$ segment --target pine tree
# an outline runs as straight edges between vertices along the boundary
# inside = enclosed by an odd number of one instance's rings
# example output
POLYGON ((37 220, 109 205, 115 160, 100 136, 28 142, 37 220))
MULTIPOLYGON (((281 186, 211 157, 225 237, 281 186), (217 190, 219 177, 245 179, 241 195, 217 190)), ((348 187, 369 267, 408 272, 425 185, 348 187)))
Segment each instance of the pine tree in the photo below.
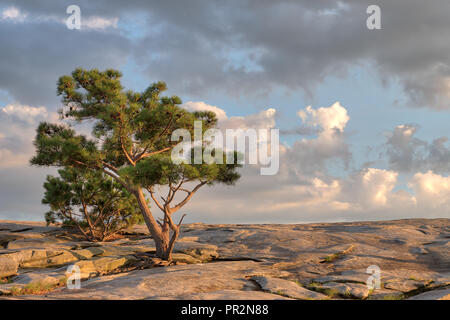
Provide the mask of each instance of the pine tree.
POLYGON ((43 166, 74 167, 101 172, 111 177, 135 197, 145 222, 155 243, 157 257, 170 261, 174 244, 178 236, 183 216, 177 224, 173 221, 173 214, 182 208, 202 186, 217 183, 234 184, 241 176, 235 171, 239 166, 236 162, 220 164, 216 163, 210 164, 203 162, 199 164, 174 163, 169 154, 178 142, 171 141, 172 132, 179 128, 185 128, 193 137, 194 121, 202 121, 202 131, 215 127, 217 120, 213 112, 189 112, 180 107, 181 101, 177 96, 168 97, 160 95, 167 89, 164 82, 154 83, 141 93, 124 90, 120 82, 121 73, 115 70, 104 71, 77 69, 69 76, 63 76, 58 80, 57 91, 66 107, 61 112, 62 116, 77 123, 93 123, 92 138, 76 133, 71 127, 43 122, 39 125, 34 143, 37 153, 31 160, 31 164, 43 166), (147 193, 163 214, 161 221, 156 219, 148 202, 147 193), (169 190, 165 197, 157 198, 155 189, 163 185, 169 190), (177 193, 183 193, 182 199, 175 203, 177 193))
POLYGON ((42 203, 50 206, 50 210, 45 215, 47 223, 61 222, 64 227, 76 227, 88 241, 104 241, 111 238, 120 231, 136 223, 143 222, 139 207, 131 194, 121 185, 112 178, 99 171, 88 170, 84 168, 68 167, 58 170, 59 177, 48 175, 44 185, 45 193, 42 203))

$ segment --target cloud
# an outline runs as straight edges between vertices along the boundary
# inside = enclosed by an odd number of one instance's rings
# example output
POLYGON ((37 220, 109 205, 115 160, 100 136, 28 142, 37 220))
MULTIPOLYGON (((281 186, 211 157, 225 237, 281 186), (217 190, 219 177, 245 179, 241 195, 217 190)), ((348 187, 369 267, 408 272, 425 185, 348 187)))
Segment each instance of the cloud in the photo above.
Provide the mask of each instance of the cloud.
POLYGON ((7 167, 0 166, 0 204, 0 219, 19 220, 26 220, 43 221, 45 212, 48 211, 48 207, 41 204, 44 192, 43 185, 47 174, 55 175, 57 171, 53 168, 38 168, 25 166, 19 167, 15 166, 7 167))
POLYGON ((315 127, 319 126, 323 131, 324 133, 331 134, 335 130, 343 132, 346 125, 350 118, 347 113, 347 111, 338 101, 331 106, 327 108, 322 107, 316 110, 309 106, 304 110, 300 110, 297 114, 302 120, 303 122, 315 127))
MULTIPOLYGON (((412 193, 402 190, 395 190, 400 185, 398 171, 369 167, 337 178, 328 172, 327 160, 333 162, 342 158, 342 153, 336 151, 347 146, 344 133, 350 118, 342 104, 336 103, 328 107, 314 108, 308 107, 300 111, 304 124, 318 129, 317 137, 297 141, 291 146, 287 145, 281 146, 280 173, 274 176, 262 176, 258 165, 245 165, 241 172, 243 177, 234 187, 217 185, 202 189, 193 201, 186 206, 185 212, 190 213, 186 222, 200 221, 217 223, 262 222, 298 222, 321 221, 370 220, 407 217, 423 217, 425 212, 428 217, 443 216, 448 215, 447 199, 450 188, 450 179, 430 172, 425 174, 417 173, 409 182, 412 193)), ((42 196, 42 183, 47 172, 52 172, 41 168, 30 168, 26 165, 33 152, 31 141, 37 121, 44 115, 50 117, 57 116, 44 108, 13 104, 0 109, 0 175, 2 180, 0 184, 0 192, 3 196, 4 206, 0 211, 0 216, 4 218, 23 217, 25 212, 45 213, 45 207, 37 206, 42 196), (20 190, 28 190, 27 197, 24 201, 20 190), (17 183, 7 183, 13 177, 17 183), (34 121, 31 125, 22 119, 34 121), (19 185, 26 183, 25 189, 19 185), (21 196, 13 196, 14 191, 21 196)), ((255 114, 239 117, 228 117, 222 108, 193 101, 187 108, 194 108, 198 110, 212 110, 222 115, 222 130, 229 128, 254 128, 260 126, 267 128, 276 128, 276 110, 268 109, 255 114)), ((398 129, 405 135, 413 135, 414 131, 411 127, 405 126, 398 129)))
POLYGON ((256 208, 256 212, 264 214, 276 214, 284 211, 301 210, 305 210, 311 214, 320 214, 325 210, 336 212, 348 210, 351 205, 338 199, 342 188, 340 180, 333 180, 326 182, 318 178, 312 178, 308 184, 286 185, 281 185, 265 192, 265 196, 256 208))
MULTIPOLYGON (((261 129, 271 129, 275 127, 276 110, 273 108, 269 108, 258 113, 245 116, 238 116, 228 117, 224 110, 216 106, 209 105, 201 101, 195 102, 190 101, 180 106, 187 110, 192 111, 211 111, 215 113, 218 119, 218 129, 222 130, 223 134, 225 134, 226 129, 240 129, 244 131, 248 129, 258 130, 261 129)), ((265 141, 267 140, 263 137, 258 137, 265 141)))
POLYGON ((428 142, 415 137, 419 127, 416 125, 400 125, 394 128, 393 132, 386 132, 387 140, 383 147, 384 148, 383 155, 386 155, 389 167, 400 172, 408 173, 431 170, 438 173, 446 173, 450 172, 450 148, 447 137, 442 137, 435 139, 431 142, 428 142))
POLYGON ((348 167, 352 156, 347 142, 345 138, 344 130, 350 118, 347 113, 347 111, 338 101, 329 107, 322 107, 314 110, 310 105, 297 113, 306 126, 317 128, 317 137, 310 139, 301 139, 294 142, 291 148, 288 148, 285 155, 290 171, 297 176, 305 175, 320 175, 326 171, 328 162, 338 160, 345 165, 343 167, 348 167))
MULTIPOLYGON (((345 129, 350 119, 345 107, 337 102, 328 107, 313 108, 311 105, 297 112, 305 128, 315 132, 317 137, 309 139, 301 139, 294 142, 292 146, 281 146, 281 167, 278 175, 271 177, 270 181, 259 175, 258 169, 247 166, 242 170, 243 178, 234 189, 218 186, 203 192, 198 201, 199 205, 191 205, 199 215, 208 220, 205 211, 215 210, 214 219, 219 219, 225 207, 227 212, 239 212, 249 206, 250 208, 243 219, 261 219, 265 221, 305 221, 317 219, 351 219, 351 217, 383 218, 388 217, 423 216, 425 211, 431 216, 446 214, 450 189, 450 178, 441 176, 430 171, 426 173, 416 173, 428 166, 443 169, 448 166, 446 159, 450 154, 450 149, 445 146, 447 138, 439 138, 430 143, 415 138, 418 128, 414 125, 399 125, 391 132, 387 132, 386 153, 391 169, 365 168, 339 178, 333 177, 327 170, 329 162, 344 161, 344 163, 351 161, 352 157, 345 135, 345 129), (406 184, 413 192, 395 188, 400 186, 399 177, 400 172, 416 172, 406 184)), ((228 117, 223 109, 200 102, 189 102, 183 106, 189 110, 207 110, 215 112, 220 119, 221 128, 245 129, 250 128, 276 128, 276 110, 270 109, 242 117, 228 117)), ((229 219, 240 219, 239 213, 229 219)))
MULTIPOLYGON (((218 220, 226 207, 227 217, 234 212, 230 219, 259 219, 263 221, 306 221, 310 219, 320 219, 338 213, 344 215, 370 207, 384 207, 391 198, 391 192, 397 180, 397 173, 376 169, 370 169, 347 178, 335 178, 328 173, 326 162, 340 160, 349 161, 351 154, 345 139, 344 130, 350 118, 346 110, 338 101, 330 106, 315 109, 309 106, 297 113, 306 126, 317 128, 317 138, 297 140, 292 146, 281 146, 280 173, 269 178, 260 175, 257 167, 244 166, 241 180, 235 188, 216 186, 212 190, 203 191, 197 204, 189 207, 205 216, 205 211, 215 210, 214 218, 218 220), (247 207, 246 215, 239 218, 239 213, 247 207), (355 194, 354 189, 359 190, 359 194, 355 194)), ((224 127, 243 128, 252 127, 256 125, 272 128, 276 128, 275 110, 268 109, 257 114, 240 117, 232 117, 221 123, 224 127)), ((201 219, 209 219, 203 215, 201 219)))
MULTIPOLYGON (((376 168, 366 168, 342 178, 335 178, 328 176, 322 178, 314 177, 302 180, 286 179, 282 172, 276 177, 269 177, 259 176, 259 172, 246 167, 243 171, 243 177, 235 187, 215 186, 203 189, 198 195, 195 201, 187 205, 186 212, 190 213, 188 221, 200 221, 220 223, 292 223, 326 221, 378 220, 420 217, 424 218, 443 217, 448 217, 450 213, 448 200, 433 201, 439 197, 448 199, 449 189, 442 187, 439 194, 425 194, 416 186, 413 193, 401 189, 395 190, 399 185, 398 172, 376 168)), ((433 184, 437 186, 443 181, 439 180, 433 184)))
MULTIPOLYGON (((87 33, 64 33, 66 40, 62 39, 63 28, 46 28, 44 23, 25 33, 8 29, 8 25, 18 28, 17 24, 0 23, 0 32, 25 45, 0 39, 4 48, 15 48, 15 54, 26 55, 19 49, 26 47, 30 53, 43 52, 50 53, 52 62, 58 57, 65 57, 67 62, 91 52, 82 62, 92 61, 97 66, 109 65, 117 67, 122 64, 111 60, 132 51, 134 60, 151 80, 164 79, 177 93, 197 96, 222 92, 231 95, 267 94, 272 90, 282 88, 292 91, 301 90, 310 95, 329 76, 345 77, 349 69, 356 66, 365 66, 377 71, 383 83, 399 83, 409 98, 408 106, 425 106, 437 109, 448 109, 450 98, 450 45, 446 37, 450 30, 450 1, 436 0, 429 4, 419 0, 379 0, 377 4, 381 7, 382 30, 370 30, 366 29, 367 7, 372 3, 367 0, 358 1, 350 0, 293 1, 289 0, 272 1, 264 0, 232 0, 225 3, 192 0, 188 5, 182 0, 172 1, 144 2, 137 0, 121 1, 102 0, 94 2, 79 1, 85 26, 98 31, 110 30, 115 32, 87 33), (127 43, 126 32, 139 33, 139 37, 127 43), (44 39, 43 47, 28 43, 31 39, 44 39), (132 24, 126 28, 117 23, 122 19, 132 24), (109 58, 92 60, 94 56, 109 58), (84 54, 80 54, 76 47, 82 48, 84 54), (55 43, 50 45, 46 37, 55 43), (141 19, 131 19, 137 15, 141 19)), ((65 11, 67 4, 46 2, 38 4, 28 1, 6 0, 7 17, 16 17, 26 13, 29 17, 57 17, 59 22, 67 18, 65 11)), ((53 73, 51 65, 42 64, 53 73)), ((78 59, 76 66, 83 65, 78 59)), ((20 100, 23 104, 33 102, 20 100)))
POLYGON ((26 14, 22 13, 21 12, 21 11, 14 7, 9 7, 5 9, 4 9, 1 14, 1 18, 0 20, 10 20, 16 22, 23 22, 27 16, 26 14))
POLYGON ((223 109, 216 107, 218 106, 213 106, 209 105, 204 102, 200 101, 196 102, 189 101, 180 106, 191 112, 198 111, 211 111, 215 113, 217 117, 218 120, 221 121, 225 120, 228 118, 225 111, 223 109))
POLYGON ((276 111, 273 107, 255 114, 248 115, 244 117, 238 116, 228 117, 223 109, 209 105, 203 102, 187 102, 181 106, 190 111, 213 111, 217 116, 218 120, 217 130, 221 133, 218 135, 212 135, 215 137, 211 140, 213 147, 227 151, 234 150, 244 155, 244 162, 252 164, 263 163, 272 169, 262 169, 268 174, 273 174, 277 172, 279 166, 277 153, 279 142, 279 135, 273 133, 277 132, 272 132, 275 126, 276 111), (234 148, 229 145, 230 141, 234 148), (241 145, 239 141, 245 142, 241 145), (277 140, 272 141, 273 137, 277 140))
POLYGON ((431 171, 424 173, 416 173, 409 183, 409 187, 413 189, 418 205, 425 210, 429 208, 443 210, 447 210, 450 205, 450 177, 446 177, 436 174, 431 171))
POLYGON ((119 19, 117 17, 113 18, 107 18, 96 16, 91 16, 93 17, 83 18, 81 24, 81 29, 87 28, 90 29, 96 29, 103 30, 109 28, 117 28, 118 23, 119 19))
POLYGON ((398 172, 374 168, 367 168, 358 172, 346 181, 345 191, 343 192, 343 196, 348 199, 361 209, 369 207, 387 206, 391 196, 392 196, 392 191, 396 185, 398 176, 398 172))
POLYGON ((422 160, 418 150, 420 148, 426 147, 426 143, 413 137, 418 128, 413 125, 399 125, 391 132, 387 133, 386 152, 390 167, 396 170, 406 172, 418 169, 421 165, 422 160))
POLYGON ((33 107, 24 105, 16 104, 10 104, 0 109, 0 110, 5 116, 15 120, 23 121, 29 124, 33 124, 37 121, 42 120, 54 121, 57 120, 57 113, 50 114, 45 107, 41 106, 42 107, 33 107))
POLYGON ((58 114, 55 112, 50 112, 44 107, 35 107, 17 104, 10 104, 0 109, 0 168, 21 167, 27 166, 29 160, 34 152, 34 148, 32 144, 35 134, 35 129, 40 121, 58 122, 58 114))
MULTIPOLYGON (((302 139, 294 142, 292 146, 283 145, 280 156, 280 172, 274 176, 261 176, 258 167, 245 165, 241 171, 242 178, 235 187, 217 186, 203 189, 194 201, 186 206, 186 211, 192 213, 188 221, 233 222, 290 222, 372 220, 419 217, 444 217, 450 215, 445 203, 435 207, 435 197, 447 198, 447 183, 450 187, 450 178, 417 174, 403 185, 398 171, 371 167, 360 169, 335 178, 328 170, 329 162, 334 163, 338 160, 351 160, 351 154, 344 133, 350 118, 344 106, 337 102, 328 107, 314 108, 309 106, 297 113, 306 126, 317 128, 317 136, 310 139, 302 139), (432 185, 441 191, 432 195, 422 186, 430 183, 429 180, 433 180, 432 185), (410 192, 402 186, 411 188, 410 192)), ((415 131, 413 127, 405 125, 397 128, 396 136, 390 141, 396 141, 399 145, 404 144, 404 136, 412 137, 415 131)), ((249 119, 258 116, 263 119, 264 111, 259 114, 241 117, 240 122, 247 125, 249 119)))
POLYGON ((175 90, 192 94, 204 94, 212 90, 218 90, 234 95, 254 93, 265 93, 280 87, 295 91, 299 89, 312 96, 316 87, 328 76, 345 77, 348 70, 355 66, 369 66, 377 71, 384 83, 399 83, 409 98, 408 106, 424 106, 440 109, 448 109, 449 95, 450 58, 447 53, 450 48, 446 36, 450 30, 450 3, 445 0, 438 0, 427 6, 421 0, 378 1, 382 17, 382 30, 373 31, 366 28, 366 9, 372 3, 368 1, 286 1, 232 1, 225 4, 193 2, 187 10, 173 10, 182 6, 182 2, 159 3, 146 8, 150 28, 159 30, 146 35, 135 49, 136 59, 143 65, 147 65, 147 74, 157 78, 164 77, 175 90))
MULTIPOLYGON (((20 23, 13 23, 9 20, 0 20, 0 42, 2 46, 0 53, 0 81, 0 90, 6 94, 10 101, 14 101, 26 105, 43 105, 53 111, 61 105, 56 94, 56 84, 59 77, 70 73, 77 67, 104 69, 109 68, 120 69, 126 62, 128 54, 131 51, 129 41, 114 28, 100 29, 108 23, 100 19, 90 19, 88 14, 83 21, 98 29, 70 30, 65 26, 66 15, 64 6, 58 15, 53 15, 53 10, 46 12, 32 11, 18 2, 13 4, 21 12, 27 12, 27 18, 20 23)), ((115 17, 104 17, 109 20, 115 17)))
MULTIPOLYGON (((65 25, 67 20, 68 15, 63 15, 64 12, 61 11, 56 14, 50 14, 46 13, 40 14, 35 14, 34 12, 22 13, 18 8, 14 7, 8 7, 1 12, 0 20, 3 20, 7 22, 22 23, 31 23, 35 24, 44 23, 59 23, 65 25)), ((87 30, 91 29, 96 30, 104 30, 110 28, 117 28, 119 18, 117 17, 88 16, 83 15, 80 19, 81 23, 81 30, 87 30)))
POLYGON ((49 111, 45 106, 38 107, 16 104, 10 104, 0 108, 0 203, 2 204, 0 208, 0 219, 35 220, 42 220, 44 217, 44 213, 48 208, 40 204, 44 192, 42 187, 46 174, 55 174, 56 168, 38 168, 29 166, 29 161, 34 153, 34 147, 31 143, 35 136, 35 130, 39 122, 44 120, 52 122, 56 122, 58 118, 57 113, 49 111))
POLYGON ((244 117, 238 116, 230 117, 218 124, 220 128, 235 129, 270 129, 275 127, 275 121, 276 111, 273 107, 259 112, 256 114, 252 114, 244 117))
MULTIPOLYGON (((217 128, 225 134, 226 129, 232 129, 236 130, 240 129, 244 131, 248 129, 256 130, 263 129, 271 129, 275 127, 276 110, 273 108, 269 108, 258 113, 245 116, 238 116, 228 117, 224 110, 216 106, 209 105, 201 101, 195 102, 190 101, 180 106, 189 111, 211 111, 215 113, 218 120, 218 124, 217 128)), ((267 141, 266 137, 258 137, 258 141, 267 141)))

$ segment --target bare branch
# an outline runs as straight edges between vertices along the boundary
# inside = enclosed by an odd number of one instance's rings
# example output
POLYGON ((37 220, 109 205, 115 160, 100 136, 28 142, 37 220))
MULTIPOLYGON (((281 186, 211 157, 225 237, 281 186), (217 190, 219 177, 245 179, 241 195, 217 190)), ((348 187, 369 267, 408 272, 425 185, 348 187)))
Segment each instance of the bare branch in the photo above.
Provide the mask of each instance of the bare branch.
MULTIPOLYGON (((178 190, 180 190, 181 187, 185 181, 184 180, 184 173, 182 178, 179 183, 176 187, 172 187, 172 186, 173 185, 169 184, 170 191, 172 192, 170 197, 168 197, 168 201, 167 204, 170 204, 174 198, 175 195, 178 190)), ((187 191, 189 190, 184 189, 185 192, 189 192, 191 191, 187 191)))
POLYGON ((149 192, 151 197, 155 203, 159 208, 160 210, 164 211, 164 208, 155 197, 153 189, 150 187, 151 188, 146 188, 148 192, 149 192))
POLYGON ((193 190, 188 192, 187 196, 180 202, 171 209, 172 212, 176 212, 177 211, 189 201, 192 197, 200 188, 201 187, 207 183, 207 181, 206 181, 199 183, 193 190))
POLYGON ((165 215, 165 219, 166 218, 170 228, 174 231, 178 230, 177 225, 175 225, 173 221, 170 213, 166 213, 165 215))
POLYGON ((175 194, 175 193, 173 189, 172 184, 170 181, 168 185, 169 188, 168 193, 166 199, 167 199, 166 201, 166 205, 167 205, 172 201, 175 194))
POLYGON ((178 227, 180 227, 184 218, 187 214, 183 214, 178 224, 178 227))

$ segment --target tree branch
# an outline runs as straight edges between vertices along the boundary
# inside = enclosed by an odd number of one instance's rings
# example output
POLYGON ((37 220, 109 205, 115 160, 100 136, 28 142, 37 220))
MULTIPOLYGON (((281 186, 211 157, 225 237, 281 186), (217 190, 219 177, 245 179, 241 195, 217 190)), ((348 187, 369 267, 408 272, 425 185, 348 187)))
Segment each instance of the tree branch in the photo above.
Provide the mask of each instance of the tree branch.
POLYGON ((187 214, 183 214, 178 224, 178 227, 180 227, 184 218, 187 214))
POLYGON ((103 161, 101 161, 104 166, 111 170, 118 175, 118 169, 115 167, 103 161))
MULTIPOLYGON (((173 147, 169 147, 162 150, 149 153, 146 152, 151 144, 153 143, 155 139, 152 139, 149 144, 145 147, 144 151, 137 157, 135 157, 133 158, 135 162, 135 163, 145 157, 147 157, 151 155, 161 153, 165 151, 169 150, 173 147)), ((173 111, 171 114, 171 117, 169 121, 164 129, 158 136, 158 138, 159 138, 165 134, 170 126, 173 120, 173 111)))
POLYGON ((135 159, 135 163, 136 162, 142 159, 153 155, 162 153, 169 150, 173 148, 173 146, 171 146, 166 148, 165 148, 161 150, 157 151, 143 153, 138 157, 135 159))
POLYGON ((128 185, 124 180, 122 180, 118 174, 116 175, 110 172, 104 168, 103 169, 102 171, 113 178, 118 182, 125 188, 126 188, 128 192, 133 194, 134 192, 135 194, 136 190, 128 185))
POLYGON ((188 191, 188 193, 186 197, 180 202, 171 209, 172 212, 176 212, 177 211, 189 201, 192 197, 200 188, 208 182, 204 181, 197 185, 192 191, 188 191))
POLYGON ((151 188, 146 188, 148 192, 149 192, 151 197, 155 203, 160 209, 160 210, 164 211, 164 208, 155 197, 153 189, 150 187, 151 188))
POLYGON ((135 166, 136 164, 130 156, 125 148, 125 147, 122 140, 122 136, 120 136, 120 142, 122 150, 124 153, 128 161, 129 161, 132 166, 135 166))

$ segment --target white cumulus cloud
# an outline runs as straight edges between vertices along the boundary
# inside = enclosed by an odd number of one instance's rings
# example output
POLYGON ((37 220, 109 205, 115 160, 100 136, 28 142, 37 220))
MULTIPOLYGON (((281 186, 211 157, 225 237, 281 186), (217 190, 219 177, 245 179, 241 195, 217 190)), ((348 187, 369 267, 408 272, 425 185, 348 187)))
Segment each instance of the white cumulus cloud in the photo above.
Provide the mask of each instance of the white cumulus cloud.
MULTIPOLYGON (((40 107, 34 107, 25 105, 15 104, 10 104, 0 109, 2 113, 7 116, 27 122, 31 124, 37 120, 47 119, 50 115, 46 108, 42 106, 40 107)), ((55 115, 53 115, 53 120, 55 115)))
POLYGON ((347 111, 339 102, 335 102, 334 104, 329 107, 322 107, 314 110, 311 106, 307 106, 305 110, 298 111, 298 115, 306 124, 322 128, 324 132, 336 130, 343 132, 346 125, 350 118, 348 115, 347 111))
POLYGON ((416 173, 411 180, 408 186, 413 189, 418 206, 422 207, 441 208, 447 209, 450 204, 450 177, 441 176, 441 175, 433 173, 432 171, 429 171, 425 173, 416 173))
POLYGON ((8 20, 16 22, 23 22, 27 16, 27 15, 23 13, 18 9, 14 7, 11 7, 4 9, 1 14, 1 20, 8 20))
POLYGON ((84 28, 102 30, 109 28, 117 28, 117 25, 119 20, 117 17, 113 18, 106 18, 98 16, 91 16, 93 17, 82 18, 81 21, 82 27, 81 25, 82 30, 84 28))
POLYGON ((192 112, 197 111, 211 111, 215 113, 218 120, 221 121, 225 120, 228 118, 225 111, 222 109, 216 106, 209 105, 204 102, 200 101, 195 102, 191 101, 189 101, 185 103, 180 106, 187 110, 192 112))
POLYGON ((304 123, 311 127, 317 127, 318 130, 317 137, 310 139, 302 139, 295 141, 291 148, 287 149, 288 164, 297 175, 300 171, 303 174, 315 174, 326 171, 327 163, 332 160, 339 160, 347 166, 352 156, 345 138, 344 130, 350 118, 347 113, 347 111, 338 101, 329 107, 323 107, 316 109, 309 106, 297 113, 304 123))

